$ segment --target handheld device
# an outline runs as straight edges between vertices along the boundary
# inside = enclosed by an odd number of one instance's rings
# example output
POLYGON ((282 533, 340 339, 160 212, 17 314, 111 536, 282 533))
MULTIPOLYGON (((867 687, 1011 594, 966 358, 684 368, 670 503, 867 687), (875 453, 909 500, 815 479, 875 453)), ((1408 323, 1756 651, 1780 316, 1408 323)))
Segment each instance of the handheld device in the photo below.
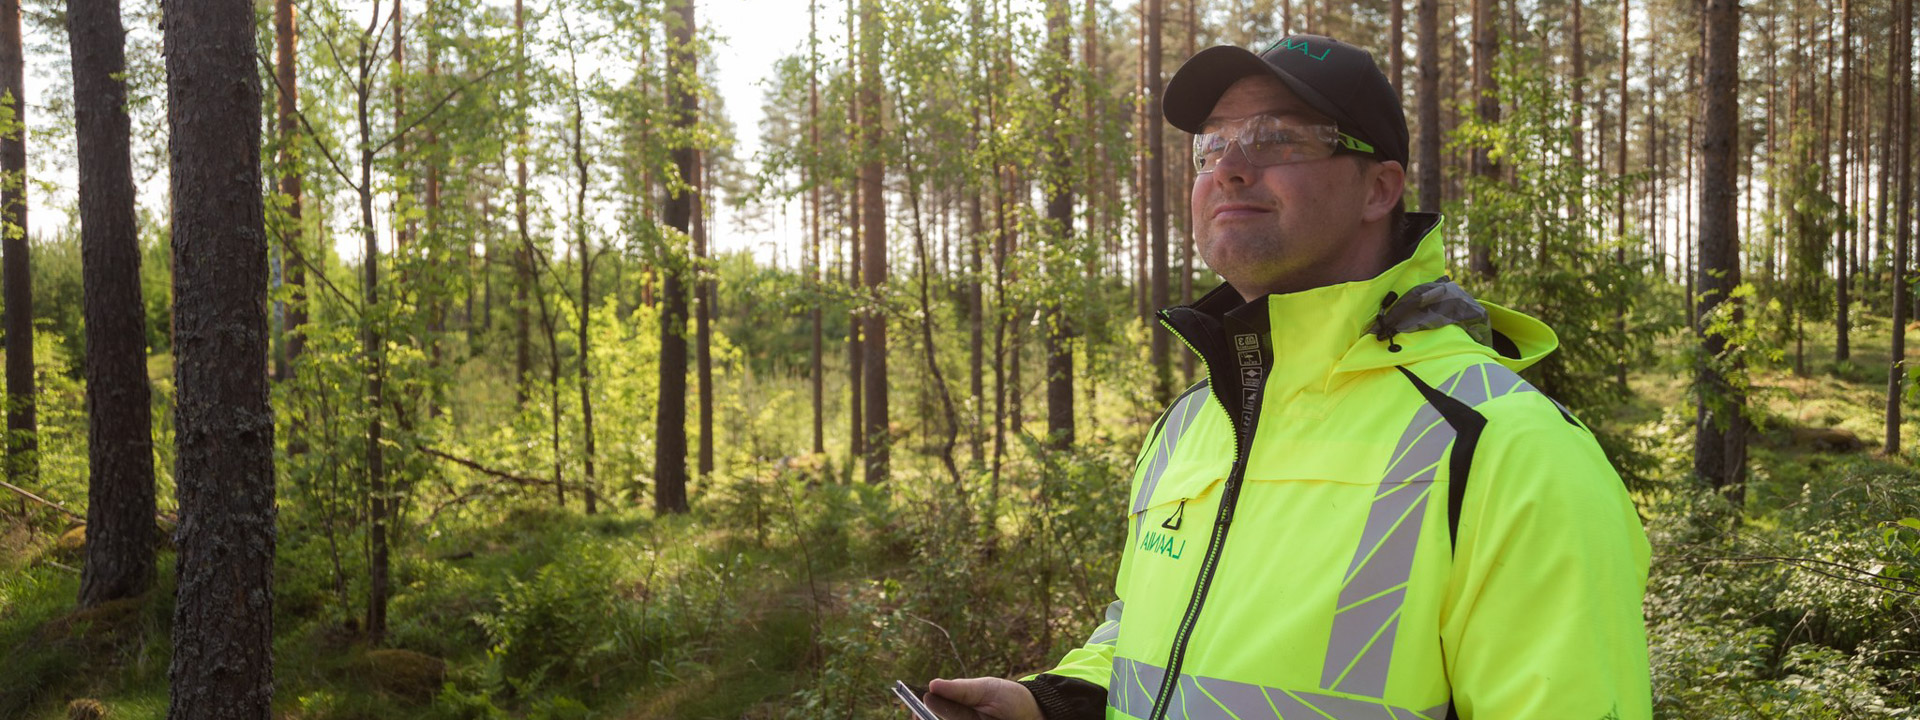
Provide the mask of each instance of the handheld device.
MULTIPOLYGON (((927 692, 926 686, 909 686, 903 682, 897 680, 890 688, 893 695, 908 708, 916 720, 961 720, 974 715, 970 711, 964 715, 957 712, 937 712, 921 699, 927 692)), ((943 705, 952 705, 952 703, 939 703, 943 705)))

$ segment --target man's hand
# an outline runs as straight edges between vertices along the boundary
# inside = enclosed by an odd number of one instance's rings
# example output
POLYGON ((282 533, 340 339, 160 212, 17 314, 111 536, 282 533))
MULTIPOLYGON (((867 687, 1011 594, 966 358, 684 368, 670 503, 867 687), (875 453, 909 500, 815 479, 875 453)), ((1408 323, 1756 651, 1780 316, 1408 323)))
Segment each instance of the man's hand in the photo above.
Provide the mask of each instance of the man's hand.
POLYGON ((954 680, 936 679, 929 682, 929 691, 924 699, 935 712, 955 720, 1045 720, 1028 688, 1013 681, 999 678, 971 678, 954 680))

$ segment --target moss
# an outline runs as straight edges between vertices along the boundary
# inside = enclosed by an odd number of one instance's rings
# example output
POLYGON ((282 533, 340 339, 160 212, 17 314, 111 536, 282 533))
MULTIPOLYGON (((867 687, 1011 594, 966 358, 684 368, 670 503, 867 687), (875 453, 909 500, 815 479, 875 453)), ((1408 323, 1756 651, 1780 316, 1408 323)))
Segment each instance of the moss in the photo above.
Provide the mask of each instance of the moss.
POLYGON ((70 702, 67 707, 67 717, 71 720, 100 720, 108 715, 107 706, 97 700, 89 698, 80 698, 70 702))
POLYGON ((445 661, 427 654, 405 649, 380 649, 368 651, 358 664, 358 669, 369 683, 383 691, 416 702, 428 702, 438 693, 445 679, 447 667, 445 661))

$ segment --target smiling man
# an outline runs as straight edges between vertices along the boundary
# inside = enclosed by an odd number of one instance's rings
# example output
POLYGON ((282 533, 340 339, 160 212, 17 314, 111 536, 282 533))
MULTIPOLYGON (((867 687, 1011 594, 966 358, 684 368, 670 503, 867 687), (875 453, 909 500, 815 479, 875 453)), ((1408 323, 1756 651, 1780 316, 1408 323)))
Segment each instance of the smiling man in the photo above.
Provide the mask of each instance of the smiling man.
POLYGON ((978 717, 1003 719, 1162 718, 1393 720, 1494 719, 1619 720, 1651 717, 1650 679, 1642 609, 1650 549, 1632 502, 1587 428, 1516 374, 1555 348, 1555 335, 1536 320, 1474 298, 1446 278, 1438 216, 1402 210, 1409 137, 1398 96, 1367 52, 1323 36, 1288 36, 1261 53, 1219 46, 1193 56, 1170 81, 1163 104, 1170 124, 1194 134, 1193 237, 1205 262, 1228 282, 1194 304, 1161 311, 1161 322, 1204 360, 1208 376, 1180 396, 1156 422, 1134 468, 1115 600, 1085 642, 1045 673, 1023 679, 935 680, 928 695, 978 717))

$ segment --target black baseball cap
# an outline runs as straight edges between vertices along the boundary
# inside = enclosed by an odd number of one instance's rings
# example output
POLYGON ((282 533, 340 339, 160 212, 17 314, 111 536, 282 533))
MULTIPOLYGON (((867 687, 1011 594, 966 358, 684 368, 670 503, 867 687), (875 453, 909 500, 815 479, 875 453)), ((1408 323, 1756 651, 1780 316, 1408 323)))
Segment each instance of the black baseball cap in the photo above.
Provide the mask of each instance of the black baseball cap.
POLYGON ((1269 75, 1282 81, 1304 102, 1334 120, 1342 131, 1373 146, 1376 159, 1398 161, 1404 169, 1408 164, 1409 133, 1399 95, 1367 51, 1323 35, 1290 35, 1258 54, 1236 46, 1216 46, 1199 52, 1184 63, 1169 82, 1162 103, 1165 116, 1174 127, 1197 134, 1220 97, 1235 82, 1248 76, 1269 75))

